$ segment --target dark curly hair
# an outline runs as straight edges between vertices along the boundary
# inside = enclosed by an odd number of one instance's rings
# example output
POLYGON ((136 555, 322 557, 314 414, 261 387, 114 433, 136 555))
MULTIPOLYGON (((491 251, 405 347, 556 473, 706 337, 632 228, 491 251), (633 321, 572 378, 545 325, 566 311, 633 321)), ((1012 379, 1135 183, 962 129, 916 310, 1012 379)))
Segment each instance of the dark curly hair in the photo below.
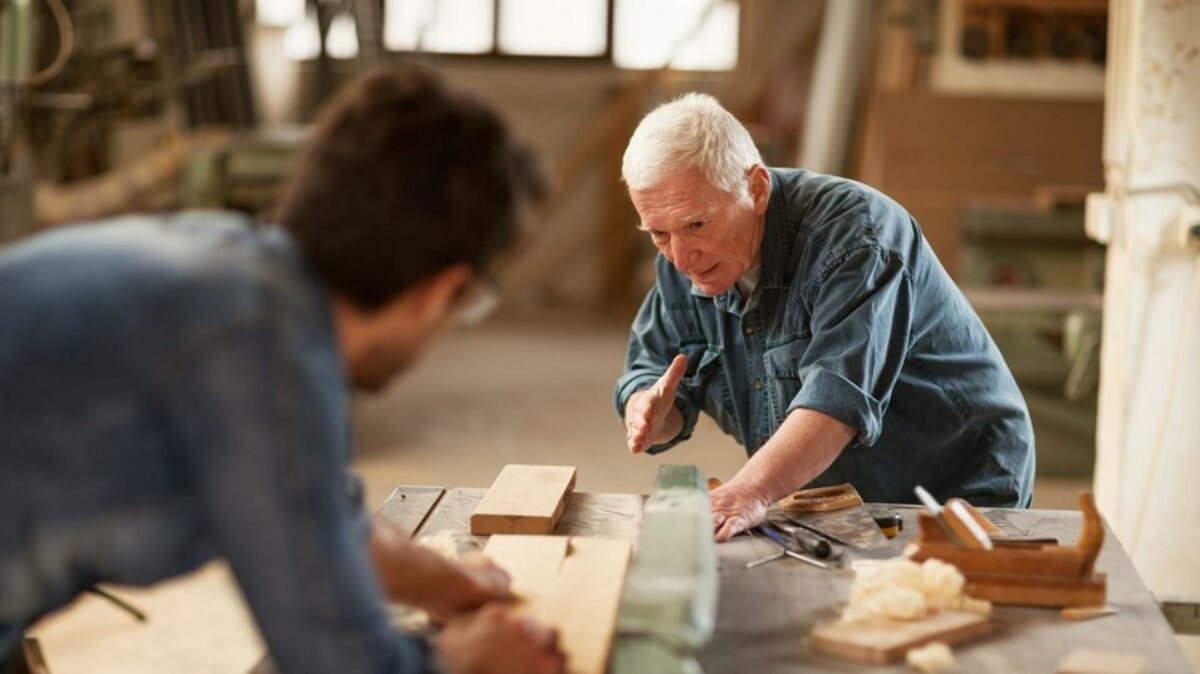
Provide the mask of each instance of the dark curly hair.
POLYGON ((448 89, 433 72, 424 68, 406 67, 367 74, 345 87, 323 111, 284 191, 274 219, 291 232, 309 262, 334 291, 368 309, 378 308, 414 284, 454 264, 465 263, 482 273, 519 238, 525 208, 545 197, 545 180, 531 149, 513 139, 505 123, 491 107, 473 97, 448 89))

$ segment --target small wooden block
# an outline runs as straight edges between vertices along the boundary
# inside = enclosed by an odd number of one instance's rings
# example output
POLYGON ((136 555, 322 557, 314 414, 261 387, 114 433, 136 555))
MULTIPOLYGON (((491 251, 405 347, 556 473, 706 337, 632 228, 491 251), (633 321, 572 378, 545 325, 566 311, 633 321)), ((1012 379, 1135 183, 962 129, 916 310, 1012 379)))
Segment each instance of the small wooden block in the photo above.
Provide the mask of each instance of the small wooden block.
POLYGON ((917 621, 903 621, 882 619, 843 624, 836 623, 817 626, 812 633, 810 643, 813 652, 867 664, 887 664, 901 660, 909 649, 935 641, 942 641, 951 645, 984 635, 990 630, 990 620, 977 614, 955 611, 941 611, 933 616, 917 621))
POLYGON ((501 535, 490 537, 483 553, 511 575, 513 592, 521 599, 514 611, 559 631, 559 646, 567 657, 567 674, 605 674, 614 637, 617 617, 632 547, 630 541, 583 537, 501 535))
POLYGON ((995 604, 1058 607, 1102 607, 1106 601, 1106 574, 1095 573, 1086 578, 1076 578, 1049 576, 1002 574, 990 574, 967 572, 964 592, 973 597, 990 601, 995 604))
POLYGON ((561 517, 575 485, 576 467, 508 464, 501 471, 470 517, 470 530, 473 535, 504 534, 551 534, 561 517))
POLYGON ((1092 606, 1088 607, 1068 607, 1061 609, 1060 613, 1061 617, 1067 620, 1078 621, 1088 620, 1111 615, 1117 614, 1118 610, 1111 606, 1092 606))
POLYGON ((1147 671, 1147 659, 1142 655, 1127 653, 1118 653, 1088 650, 1084 649, 1077 649, 1069 653, 1056 670, 1060 674, 1142 674, 1147 671))

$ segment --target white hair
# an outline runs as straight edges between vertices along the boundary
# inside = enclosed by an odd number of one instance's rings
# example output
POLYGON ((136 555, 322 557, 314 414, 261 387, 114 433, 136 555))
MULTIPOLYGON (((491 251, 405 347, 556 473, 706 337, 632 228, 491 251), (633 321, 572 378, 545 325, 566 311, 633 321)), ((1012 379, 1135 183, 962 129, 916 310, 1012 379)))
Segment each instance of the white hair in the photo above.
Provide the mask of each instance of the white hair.
POLYGON ((689 93, 656 108, 643 118, 634 132, 623 156, 622 176, 630 190, 651 189, 661 183, 671 172, 694 167, 699 169, 715 187, 739 197, 748 193, 748 171, 752 166, 762 164, 762 158, 747 129, 711 95, 696 93, 689 93))

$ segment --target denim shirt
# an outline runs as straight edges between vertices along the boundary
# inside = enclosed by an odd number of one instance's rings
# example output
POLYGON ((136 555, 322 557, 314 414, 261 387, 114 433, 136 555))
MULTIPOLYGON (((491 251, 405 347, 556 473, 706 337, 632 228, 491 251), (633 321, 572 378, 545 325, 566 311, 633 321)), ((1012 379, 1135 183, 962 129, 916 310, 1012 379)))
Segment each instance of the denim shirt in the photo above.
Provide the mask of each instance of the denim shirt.
POLYGON ((747 299, 735 287, 718 296, 706 296, 660 254, 656 264, 657 279, 633 323, 624 375, 616 382, 615 403, 621 417, 630 395, 653 384, 678 352, 687 355, 690 364, 674 401, 684 417, 683 431, 672 442, 649 449, 658 453, 690 437, 701 409, 752 455, 777 431, 790 411, 801 408, 819 411, 852 426, 857 435, 811 487, 851 482, 866 500, 888 502, 914 502, 913 486, 922 484, 941 500, 957 495, 979 505, 1029 506, 1035 462, 1032 430, 1026 405, 998 349, 969 304, 941 266, 912 217, 895 202, 871 188, 849 180, 798 170, 771 169, 771 190, 761 251, 761 279, 747 299))
POLYGON ((129 218, 54 231, 0 251, 0 527, 0 664, 18 647, 21 631, 39 616, 62 605, 96 582, 148 584, 187 572, 217 555, 227 559, 279 668, 287 672, 424 672, 428 667, 425 643, 394 633, 365 547, 366 517, 348 495, 346 467, 349 457, 348 396, 327 294, 302 261, 292 240, 279 228, 256 229, 243 217, 224 213, 191 213, 169 218, 129 218))

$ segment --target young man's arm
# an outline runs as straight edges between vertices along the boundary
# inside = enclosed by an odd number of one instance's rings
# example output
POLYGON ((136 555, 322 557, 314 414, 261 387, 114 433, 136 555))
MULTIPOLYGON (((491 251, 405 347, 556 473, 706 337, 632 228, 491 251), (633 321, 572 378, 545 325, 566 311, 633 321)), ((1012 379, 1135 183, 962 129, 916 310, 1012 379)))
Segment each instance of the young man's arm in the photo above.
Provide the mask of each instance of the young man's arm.
MULTIPOLYGON (((188 347, 159 377, 167 434, 181 447, 218 553, 227 558, 281 672, 426 672, 433 660, 427 642, 398 635, 391 627, 361 528, 355 526, 355 511, 342 482, 346 411, 339 364, 312 348, 312 334, 300 336, 279 321, 256 317, 188 347)), ((473 617, 447 633, 491 645, 483 649, 494 661, 524 661, 532 671, 555 671, 552 636, 500 612, 497 618, 473 617)), ((409 573, 432 585, 448 579, 448 607, 456 608, 486 600, 469 582, 457 586, 453 565, 401 546, 378 558, 396 577, 409 573), (398 562, 405 552, 417 555, 398 562)), ((446 659, 453 672, 479 664, 454 659, 446 659)), ((383 581, 398 584, 385 573, 383 581)))

